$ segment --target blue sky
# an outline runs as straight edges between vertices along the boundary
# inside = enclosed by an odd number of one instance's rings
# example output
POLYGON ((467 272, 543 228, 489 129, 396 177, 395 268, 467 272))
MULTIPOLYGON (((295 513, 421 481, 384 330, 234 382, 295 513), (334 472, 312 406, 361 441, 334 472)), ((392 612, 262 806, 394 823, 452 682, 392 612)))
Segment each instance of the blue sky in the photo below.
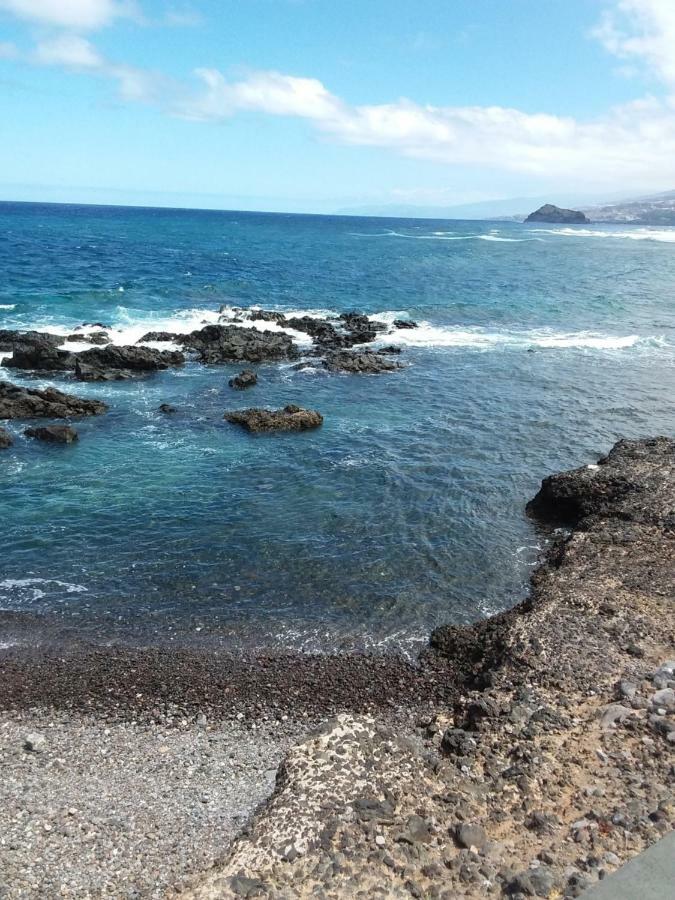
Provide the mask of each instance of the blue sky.
POLYGON ((145 0, 0 0, 0 108, 5 134, 0 146, 0 198, 324 212, 362 205, 401 203, 441 206, 513 196, 637 193, 675 188, 675 0, 336 0, 195 0, 176 4, 145 0))

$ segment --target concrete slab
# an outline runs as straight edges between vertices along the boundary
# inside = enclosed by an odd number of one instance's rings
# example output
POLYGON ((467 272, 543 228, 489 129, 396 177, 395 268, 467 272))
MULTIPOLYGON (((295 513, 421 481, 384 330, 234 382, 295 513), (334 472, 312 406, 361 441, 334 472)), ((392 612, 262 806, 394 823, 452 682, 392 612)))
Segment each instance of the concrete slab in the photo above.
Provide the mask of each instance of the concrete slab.
POLYGON ((672 832, 647 850, 635 857, 614 873, 583 894, 580 900, 675 900, 675 832, 672 832))

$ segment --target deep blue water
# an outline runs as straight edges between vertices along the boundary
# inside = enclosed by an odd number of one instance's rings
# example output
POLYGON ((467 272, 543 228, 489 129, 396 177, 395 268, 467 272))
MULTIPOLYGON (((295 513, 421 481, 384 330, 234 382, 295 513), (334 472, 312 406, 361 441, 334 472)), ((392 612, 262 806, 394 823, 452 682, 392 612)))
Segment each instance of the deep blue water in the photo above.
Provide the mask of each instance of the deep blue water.
POLYGON ((397 333, 407 367, 397 374, 364 377, 297 372, 286 364, 259 366, 260 385, 243 395, 226 385, 238 367, 189 365, 139 381, 91 385, 0 370, 0 377, 40 386, 48 383, 109 402, 109 414, 79 423, 80 443, 71 447, 52 447, 23 439, 24 422, 8 423, 17 443, 0 457, 0 608, 53 613, 96 638, 217 635, 225 640, 315 646, 410 641, 441 621, 465 622, 506 607, 522 597, 542 540, 522 511, 545 474, 595 459, 620 437, 675 432, 675 230, 622 227, 535 228, 517 223, 401 220, 164 210, 0 204, 0 328, 70 330, 86 321, 115 325, 117 342, 130 342, 152 327, 184 330, 215 319, 223 304, 295 311, 358 311, 417 320, 421 328, 397 333), (326 416, 322 430, 304 434, 250 437, 222 420, 224 411, 247 405, 279 406, 290 402, 317 408, 326 416), (172 418, 156 411, 163 400, 180 408, 172 418))

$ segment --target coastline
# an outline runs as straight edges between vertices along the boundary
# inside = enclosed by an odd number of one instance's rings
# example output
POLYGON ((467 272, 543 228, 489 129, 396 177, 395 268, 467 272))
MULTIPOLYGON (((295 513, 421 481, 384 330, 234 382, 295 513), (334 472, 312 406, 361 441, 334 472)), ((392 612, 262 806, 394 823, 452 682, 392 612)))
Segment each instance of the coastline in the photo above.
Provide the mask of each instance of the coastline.
MULTIPOLYGON (((198 862, 205 870, 224 852, 214 872, 198 877, 187 897, 294 896, 293 883, 314 896, 353 896, 359 891, 386 885, 385 896, 573 896, 673 828, 672 710, 654 706, 654 695, 675 677, 662 667, 675 656, 671 606, 675 592, 675 442, 664 439, 621 442, 603 462, 547 479, 530 510, 551 526, 551 510, 563 511, 568 534, 553 544, 533 576, 531 595, 514 609, 471 626, 438 628, 416 666, 396 656, 259 654, 254 659, 215 653, 56 646, 27 654, 21 648, 0 650, 0 709, 11 724, 65 717, 66 724, 92 718, 109 728, 141 727, 185 735, 246 726, 277 760, 292 743, 277 777, 276 791, 228 851, 232 829, 198 862), (323 723, 321 734, 307 737, 308 730, 323 723)), ((40 755, 14 754, 12 765, 31 765, 40 755)), ((249 814, 263 798, 271 782, 249 797, 249 814)), ((180 877, 200 869, 193 858, 180 877)))

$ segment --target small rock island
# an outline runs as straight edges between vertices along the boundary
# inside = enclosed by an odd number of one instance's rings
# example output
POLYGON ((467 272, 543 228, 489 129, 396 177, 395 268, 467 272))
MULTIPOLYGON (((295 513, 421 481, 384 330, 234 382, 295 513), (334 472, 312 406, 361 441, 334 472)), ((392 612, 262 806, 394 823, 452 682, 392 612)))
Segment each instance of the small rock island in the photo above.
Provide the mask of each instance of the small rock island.
POLYGON ((533 222, 556 224, 590 224, 590 221, 583 212, 575 210, 561 208, 551 204, 545 204, 535 211, 528 215, 525 221, 526 223, 533 222))

